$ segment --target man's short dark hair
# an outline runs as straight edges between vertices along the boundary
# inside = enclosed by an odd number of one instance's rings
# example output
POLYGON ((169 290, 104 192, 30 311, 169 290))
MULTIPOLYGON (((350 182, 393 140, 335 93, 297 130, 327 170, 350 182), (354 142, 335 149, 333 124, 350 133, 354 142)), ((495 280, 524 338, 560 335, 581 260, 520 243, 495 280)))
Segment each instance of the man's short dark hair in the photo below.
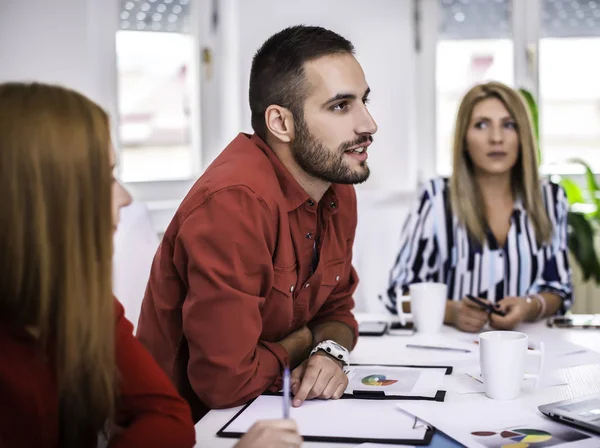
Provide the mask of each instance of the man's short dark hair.
POLYGON ((251 121, 255 133, 265 141, 267 130, 265 119, 265 110, 271 105, 277 105, 289 109, 295 118, 301 117, 303 113, 303 104, 308 92, 305 80, 304 63, 325 56, 342 53, 354 54, 354 47, 351 42, 334 32, 321 27, 300 25, 287 28, 270 37, 259 49, 254 56, 251 69, 249 87, 249 99, 252 116, 251 121))

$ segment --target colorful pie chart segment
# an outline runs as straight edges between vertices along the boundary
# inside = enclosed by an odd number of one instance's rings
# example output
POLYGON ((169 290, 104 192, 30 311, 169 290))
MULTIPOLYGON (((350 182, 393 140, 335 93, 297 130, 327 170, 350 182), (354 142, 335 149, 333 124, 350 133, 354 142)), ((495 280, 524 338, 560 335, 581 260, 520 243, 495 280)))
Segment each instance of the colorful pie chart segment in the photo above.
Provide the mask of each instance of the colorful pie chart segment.
POLYGON ((378 375, 374 374, 376 375, 370 375, 363 378, 362 381, 363 384, 369 386, 387 386, 393 384, 397 382, 397 380, 388 380, 385 375, 378 375))

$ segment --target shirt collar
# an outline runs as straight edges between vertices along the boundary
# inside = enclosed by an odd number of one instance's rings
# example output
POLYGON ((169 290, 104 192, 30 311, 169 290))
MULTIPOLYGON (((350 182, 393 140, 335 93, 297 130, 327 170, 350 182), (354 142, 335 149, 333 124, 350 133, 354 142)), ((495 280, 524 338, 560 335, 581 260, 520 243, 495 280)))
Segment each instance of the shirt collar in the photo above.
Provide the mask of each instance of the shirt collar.
MULTIPOLYGON (((295 210, 303 204, 308 202, 312 199, 287 169, 264 140, 255 134, 244 134, 254 144, 263 151, 269 159, 273 166, 289 211, 295 210)), ((321 200, 324 205, 333 212, 336 212, 338 208, 338 198, 335 192, 335 184, 332 184, 326 192, 321 200)))
POLYGON ((513 211, 524 212, 525 210, 523 203, 523 202, 520 196, 517 196, 514 202, 513 211))

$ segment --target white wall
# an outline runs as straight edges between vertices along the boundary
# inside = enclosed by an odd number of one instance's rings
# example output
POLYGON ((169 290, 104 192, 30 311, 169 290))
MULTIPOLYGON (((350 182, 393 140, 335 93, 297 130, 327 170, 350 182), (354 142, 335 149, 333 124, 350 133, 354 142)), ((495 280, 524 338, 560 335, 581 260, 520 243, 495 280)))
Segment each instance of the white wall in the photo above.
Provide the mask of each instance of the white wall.
POLYGON ((365 189, 414 190, 417 178, 416 155, 410 148, 414 129, 414 80, 415 58, 413 48, 412 13, 412 2, 393 0, 307 0, 299 1, 255 0, 249 1, 237 0, 239 31, 239 68, 241 88, 241 125, 246 131, 250 130, 250 112, 247 97, 251 60, 258 47, 271 35, 287 26, 301 24, 323 26, 339 33, 354 43, 357 58, 362 65, 372 91, 370 97, 370 109, 379 126, 374 145, 370 148, 369 159, 372 175, 368 182, 360 187, 365 189))
POLYGON ((109 111, 112 116, 116 116, 116 72, 115 35, 118 25, 120 0, 0 0, 0 82, 19 80, 40 81, 60 84, 78 90, 87 95, 109 111))

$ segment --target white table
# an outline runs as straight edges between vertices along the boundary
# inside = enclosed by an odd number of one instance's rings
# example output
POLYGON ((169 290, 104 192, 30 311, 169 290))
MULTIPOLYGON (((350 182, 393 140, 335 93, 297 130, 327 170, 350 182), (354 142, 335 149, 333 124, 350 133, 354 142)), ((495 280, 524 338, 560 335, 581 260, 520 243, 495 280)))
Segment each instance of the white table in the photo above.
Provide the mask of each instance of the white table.
MULTIPOLYGON (((469 336, 450 327, 445 327, 440 335, 427 337, 423 335, 403 336, 361 337, 352 354, 351 362, 356 363, 390 364, 449 365, 444 358, 445 352, 409 349, 404 346, 408 343, 419 343, 428 344, 444 342, 450 345, 449 341, 453 338, 464 338, 469 336)), ((537 389, 525 388, 518 400, 523 406, 537 412, 537 405, 572 398, 592 393, 600 393, 600 353, 597 363, 565 368, 558 370, 558 376, 566 380, 568 385, 541 388, 537 389)), ((525 332, 534 339, 544 341, 548 351, 555 344, 565 341, 579 345, 593 352, 600 352, 600 330, 553 329, 547 327, 543 321, 535 324, 523 324, 516 330, 525 332)), ((216 432, 229 421, 242 407, 237 407, 231 409, 210 411, 196 426, 197 447, 230 448, 236 443, 237 439, 218 438, 216 432)), ((453 361, 454 371, 447 381, 454 381, 467 370, 478 364, 477 357, 466 355, 464 359, 453 361)), ((488 400, 484 394, 466 394, 462 395, 449 391, 446 396, 446 401, 459 400, 473 402, 475 406, 478 401, 488 400)), ((375 320, 386 316, 357 314, 357 320, 375 320)), ((307 442, 302 446, 311 447, 324 447, 327 443, 307 442)), ((355 446, 351 444, 334 444, 336 448, 355 446)))

